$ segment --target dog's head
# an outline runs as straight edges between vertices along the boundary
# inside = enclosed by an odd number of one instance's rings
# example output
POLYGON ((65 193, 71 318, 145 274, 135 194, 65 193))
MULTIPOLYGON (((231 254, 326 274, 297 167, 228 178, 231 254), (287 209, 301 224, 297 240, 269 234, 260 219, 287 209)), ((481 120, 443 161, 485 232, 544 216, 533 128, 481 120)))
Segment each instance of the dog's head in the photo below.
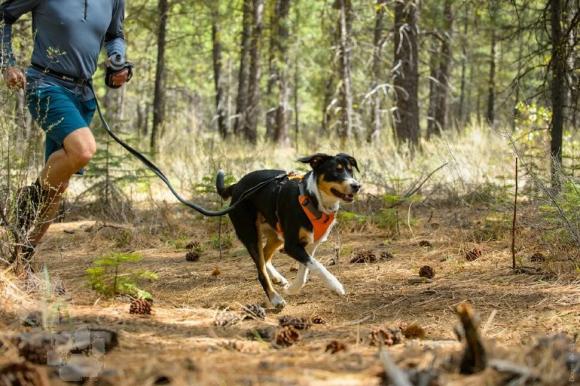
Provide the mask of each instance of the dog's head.
POLYGON ((332 197, 345 202, 352 202, 356 193, 360 190, 361 185, 354 177, 354 169, 359 171, 356 159, 348 154, 341 153, 334 156, 322 153, 318 153, 310 156, 300 158, 298 161, 309 164, 312 167, 314 179, 320 192, 328 198, 332 197))

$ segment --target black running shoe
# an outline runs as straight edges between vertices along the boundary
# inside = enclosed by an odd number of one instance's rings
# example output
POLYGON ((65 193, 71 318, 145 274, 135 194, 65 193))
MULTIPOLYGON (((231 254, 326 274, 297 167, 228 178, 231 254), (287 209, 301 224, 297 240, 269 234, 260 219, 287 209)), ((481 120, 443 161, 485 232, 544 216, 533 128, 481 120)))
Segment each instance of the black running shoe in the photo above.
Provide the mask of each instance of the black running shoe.
POLYGON ((23 235, 27 235, 29 230, 31 229, 38 214, 41 204, 43 198, 42 189, 38 181, 38 179, 33 185, 25 186, 19 190, 16 202, 16 211, 15 215, 17 227, 21 231, 23 235))

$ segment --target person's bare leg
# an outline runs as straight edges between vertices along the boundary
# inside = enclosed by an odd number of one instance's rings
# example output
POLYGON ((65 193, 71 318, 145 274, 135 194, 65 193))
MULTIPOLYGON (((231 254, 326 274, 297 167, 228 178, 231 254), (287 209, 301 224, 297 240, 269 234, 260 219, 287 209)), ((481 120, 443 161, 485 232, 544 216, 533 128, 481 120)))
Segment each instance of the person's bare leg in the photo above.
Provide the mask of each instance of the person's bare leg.
POLYGON ((53 153, 49 158, 41 173, 39 180, 43 190, 47 192, 40 209, 36 224, 28 240, 32 246, 36 246, 46 233, 50 225, 54 219, 58 210, 62 194, 64 193, 68 186, 69 181, 72 175, 85 166, 86 166, 96 151, 96 143, 93 135, 89 128, 85 127, 77 130, 67 136, 63 143, 63 148, 53 153))

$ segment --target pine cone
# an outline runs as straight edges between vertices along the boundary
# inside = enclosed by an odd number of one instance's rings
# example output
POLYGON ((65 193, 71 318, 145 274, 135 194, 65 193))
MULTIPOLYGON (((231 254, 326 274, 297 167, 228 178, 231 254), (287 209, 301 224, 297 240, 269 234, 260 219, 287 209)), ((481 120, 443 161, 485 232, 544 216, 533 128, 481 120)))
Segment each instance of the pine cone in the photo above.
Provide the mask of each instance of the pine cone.
POLYGON ((248 304, 250 305, 245 305, 242 310, 247 315, 243 318, 245 319, 265 319, 266 315, 266 312, 264 308, 257 304, 248 304))
POLYGON ((295 328, 296 329, 301 330, 305 330, 311 327, 311 325, 309 321, 305 318, 297 317, 297 318, 289 316, 284 316, 280 318, 279 319, 279 325, 282 327, 290 326, 295 328))
POLYGON ((10 363, 0 368, 0 385, 5 386, 49 386, 49 382, 44 372, 26 363, 10 363))
POLYGON ((130 314, 149 315, 151 314, 152 308, 152 302, 148 300, 144 299, 135 299, 131 301, 129 312, 130 314))
POLYGON ((358 252, 351 258, 350 263, 373 263, 377 261, 377 258, 374 252, 370 250, 363 250, 358 252))
POLYGON ((390 346, 401 343, 404 337, 400 329, 392 329, 388 328, 386 329, 380 328, 372 330, 369 336, 370 340, 370 344, 374 346, 379 346, 381 341, 385 346, 390 346))
POLYGON ((334 354, 341 351, 345 351, 347 350, 347 346, 345 343, 337 341, 338 340, 333 340, 327 344, 326 349, 325 347, 325 352, 329 352, 332 354, 334 354))
POLYGON ((197 251, 201 250, 201 246, 200 242, 196 241, 192 241, 188 243, 185 248, 188 250, 192 250, 197 251))
POLYGON ((197 251, 193 250, 189 250, 186 254, 185 259, 187 260, 185 261, 194 262, 199 261, 200 257, 200 255, 197 251))
POLYGON ((419 275, 420 277, 424 277, 430 279, 431 279, 435 276, 435 272, 433 268, 431 266, 425 265, 426 266, 422 266, 419 271, 419 275))
POLYGON ((381 260, 392 260, 394 257, 395 256, 391 253, 387 251, 382 251, 380 255, 381 260))
POLYGON ((300 334, 294 327, 290 326, 285 326, 280 329, 276 335, 275 341, 277 345, 287 347, 292 345, 300 340, 300 334))
POLYGON ((325 324, 327 323, 326 320, 319 316, 315 316, 311 318, 311 323, 314 324, 325 324))
POLYGON ((477 259, 482 256, 482 251, 478 248, 474 248, 466 253, 465 257, 467 261, 473 261, 477 259))
POLYGON ((401 326, 402 333, 406 339, 424 339, 426 334, 424 329, 420 326, 417 324, 413 323, 413 324, 406 326, 408 325, 401 326))
POLYGON ((547 259, 546 258, 542 253, 538 252, 536 252, 529 258, 530 262, 543 262, 547 259))

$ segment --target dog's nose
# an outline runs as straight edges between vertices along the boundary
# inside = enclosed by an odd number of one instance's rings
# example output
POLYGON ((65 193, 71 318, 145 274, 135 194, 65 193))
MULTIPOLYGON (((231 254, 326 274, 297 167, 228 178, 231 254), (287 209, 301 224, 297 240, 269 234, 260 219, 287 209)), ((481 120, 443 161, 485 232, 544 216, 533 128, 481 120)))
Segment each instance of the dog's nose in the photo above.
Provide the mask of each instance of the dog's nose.
POLYGON ((362 185, 361 184, 357 182, 358 183, 353 183, 351 184, 351 188, 353 192, 353 193, 357 193, 361 188, 362 185))

